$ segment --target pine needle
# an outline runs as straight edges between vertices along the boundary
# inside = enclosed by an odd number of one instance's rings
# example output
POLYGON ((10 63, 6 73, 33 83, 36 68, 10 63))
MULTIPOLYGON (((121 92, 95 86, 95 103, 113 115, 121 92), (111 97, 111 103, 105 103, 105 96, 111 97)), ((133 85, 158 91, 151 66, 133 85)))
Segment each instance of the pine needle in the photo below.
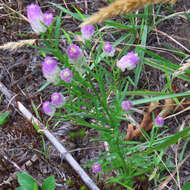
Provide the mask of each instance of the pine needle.
POLYGON ((9 42, 1 46, 0 45, 0 49, 7 50, 11 50, 12 51, 20 48, 28 44, 32 45, 33 44, 35 43, 36 39, 31 39, 27 40, 21 40, 17 42, 9 42))
POLYGON ((178 0, 118 0, 105 7, 101 9, 96 13, 90 17, 85 20, 80 26, 82 27, 89 24, 94 24, 103 22, 106 19, 111 18, 118 15, 123 15, 123 14, 132 12, 138 9, 151 4, 162 3, 171 2, 169 3, 173 4, 178 0))

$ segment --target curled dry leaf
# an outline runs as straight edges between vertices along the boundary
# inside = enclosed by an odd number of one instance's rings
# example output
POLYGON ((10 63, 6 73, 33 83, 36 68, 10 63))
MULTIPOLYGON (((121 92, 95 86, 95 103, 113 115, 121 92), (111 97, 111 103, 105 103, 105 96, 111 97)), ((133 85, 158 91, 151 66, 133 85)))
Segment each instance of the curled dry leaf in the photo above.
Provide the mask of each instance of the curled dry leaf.
MULTIPOLYGON (((148 108, 148 109, 147 113, 145 113, 142 121, 139 127, 138 128, 135 126, 131 124, 128 125, 127 138, 124 140, 131 140, 136 137, 142 134, 142 130, 148 131, 148 130, 152 129, 153 125, 152 115, 154 110, 157 108, 158 108, 158 104, 154 102, 151 102, 148 108)), ((172 99, 166 99, 164 105, 162 109, 155 113, 156 117, 160 112, 162 116, 164 117, 168 115, 173 110, 174 106, 172 99)))

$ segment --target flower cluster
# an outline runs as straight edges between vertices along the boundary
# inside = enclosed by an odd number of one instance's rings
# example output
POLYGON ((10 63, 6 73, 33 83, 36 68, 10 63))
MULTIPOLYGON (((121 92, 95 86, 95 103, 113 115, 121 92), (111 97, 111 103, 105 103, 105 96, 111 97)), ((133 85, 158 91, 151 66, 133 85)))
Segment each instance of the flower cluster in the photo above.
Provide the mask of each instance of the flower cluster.
POLYGON ((58 108, 62 107, 65 103, 65 97, 60 93, 56 92, 52 94, 51 97, 51 102, 47 101, 44 102, 42 106, 43 109, 45 114, 50 115, 48 116, 53 116, 56 110, 56 108, 58 108))
POLYGON ((46 31, 47 28, 48 26, 50 26, 54 18, 52 13, 45 13, 43 14, 40 8, 37 4, 33 3, 27 6, 27 17, 30 23, 33 30, 38 34, 39 34, 46 31), (44 25, 45 25, 47 26, 46 28, 44 25), (45 24, 43 25, 43 23, 45 24))
POLYGON ((54 59, 50 57, 46 57, 44 60, 44 62, 42 64, 42 69, 43 75, 47 80, 49 82, 55 84, 55 85, 59 83, 60 79, 60 78, 67 83, 71 83, 73 75, 73 74, 71 70, 67 68, 67 69, 60 70, 59 66, 57 65, 57 61, 54 59))
POLYGON ((131 70, 135 68, 138 62, 140 62, 140 58, 132 51, 130 52, 126 55, 121 58, 117 63, 116 65, 118 66, 116 67, 119 67, 123 73, 125 70, 126 69, 131 70))

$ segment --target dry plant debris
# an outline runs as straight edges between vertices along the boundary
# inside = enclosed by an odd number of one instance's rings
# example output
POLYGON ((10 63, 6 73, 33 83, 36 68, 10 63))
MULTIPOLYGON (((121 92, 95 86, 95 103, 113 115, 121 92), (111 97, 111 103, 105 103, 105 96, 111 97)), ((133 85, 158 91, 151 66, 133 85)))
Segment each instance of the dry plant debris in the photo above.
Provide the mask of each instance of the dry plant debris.
POLYGON ((179 108, 178 105, 174 103, 172 99, 166 99, 162 108, 161 110, 160 108, 158 112, 157 110, 155 109, 160 107, 159 106, 157 103, 153 102, 151 102, 148 108, 147 113, 144 114, 143 119, 141 123, 138 127, 133 124, 128 124, 127 136, 125 140, 131 140, 138 136, 142 134, 142 130, 147 131, 149 131, 153 126, 153 119, 152 121, 153 115, 153 111, 155 111, 155 116, 159 115, 159 114, 165 118, 168 115, 173 111, 174 111, 176 107, 177 107, 177 109, 176 111, 180 111, 182 108, 182 110, 190 104, 189 101, 184 101, 179 108))
MULTIPOLYGON (((3 181, 0 185, 1 186, 5 184, 11 184, 11 182, 17 178, 17 171, 23 172, 27 172, 27 167, 31 167, 33 163, 37 161, 38 160, 38 156, 35 154, 33 155, 31 159, 27 161, 20 167, 14 162, 12 161, 0 152, 0 156, 2 157, 12 164, 16 169, 17 170, 13 173, 11 173, 8 179, 3 181)), ((40 185, 39 181, 38 184, 40 185)))
POLYGON ((22 47, 27 45, 28 44, 33 45, 36 41, 36 39, 30 39, 28 40, 21 40, 17 42, 9 42, 1 46, 0 45, 0 49, 5 50, 12 50, 10 51, 16 50, 22 47))
POLYGON ((173 78, 177 77, 178 76, 183 73, 183 72, 189 68, 190 68, 190 59, 186 60, 186 63, 184 64, 177 70, 173 73, 173 78))
POLYGON ((35 126, 38 126, 37 132, 44 134, 47 138, 54 146, 59 152, 64 159, 70 164, 75 171, 81 178, 88 187, 93 190, 100 190, 84 170, 72 156, 66 149, 49 131, 46 126, 45 126, 35 117, 25 108, 21 102, 15 100, 11 92, 0 82, 0 90, 6 97, 9 101, 11 101, 12 106, 20 113, 30 122, 35 126))
POLYGON ((184 163, 190 156, 190 155, 188 155, 181 161, 182 162, 178 164, 176 169, 175 170, 171 175, 166 178, 166 180, 165 180, 159 185, 158 190, 163 190, 172 179, 176 174, 177 173, 177 169, 178 171, 184 163))

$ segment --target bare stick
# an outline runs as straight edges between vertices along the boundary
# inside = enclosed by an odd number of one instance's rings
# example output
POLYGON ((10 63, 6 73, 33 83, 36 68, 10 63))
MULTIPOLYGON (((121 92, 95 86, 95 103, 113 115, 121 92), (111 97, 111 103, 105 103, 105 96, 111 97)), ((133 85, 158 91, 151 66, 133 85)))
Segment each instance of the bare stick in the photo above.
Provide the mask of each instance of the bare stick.
MULTIPOLYGON (((46 126, 45 126, 35 117, 25 108, 21 102, 14 100, 12 100, 11 104, 20 111, 24 117, 34 125, 36 124, 40 127, 40 131, 37 132, 43 132, 44 134, 47 138, 55 147, 61 154, 61 155, 71 166, 81 178, 88 187, 89 189, 94 190, 99 190, 99 189, 89 176, 87 174, 75 160, 72 156, 54 136, 47 130, 46 126), (15 106, 16 104, 16 107, 15 106)), ((0 81, 0 90, 7 98, 9 100, 12 98, 11 93, 0 81)))

